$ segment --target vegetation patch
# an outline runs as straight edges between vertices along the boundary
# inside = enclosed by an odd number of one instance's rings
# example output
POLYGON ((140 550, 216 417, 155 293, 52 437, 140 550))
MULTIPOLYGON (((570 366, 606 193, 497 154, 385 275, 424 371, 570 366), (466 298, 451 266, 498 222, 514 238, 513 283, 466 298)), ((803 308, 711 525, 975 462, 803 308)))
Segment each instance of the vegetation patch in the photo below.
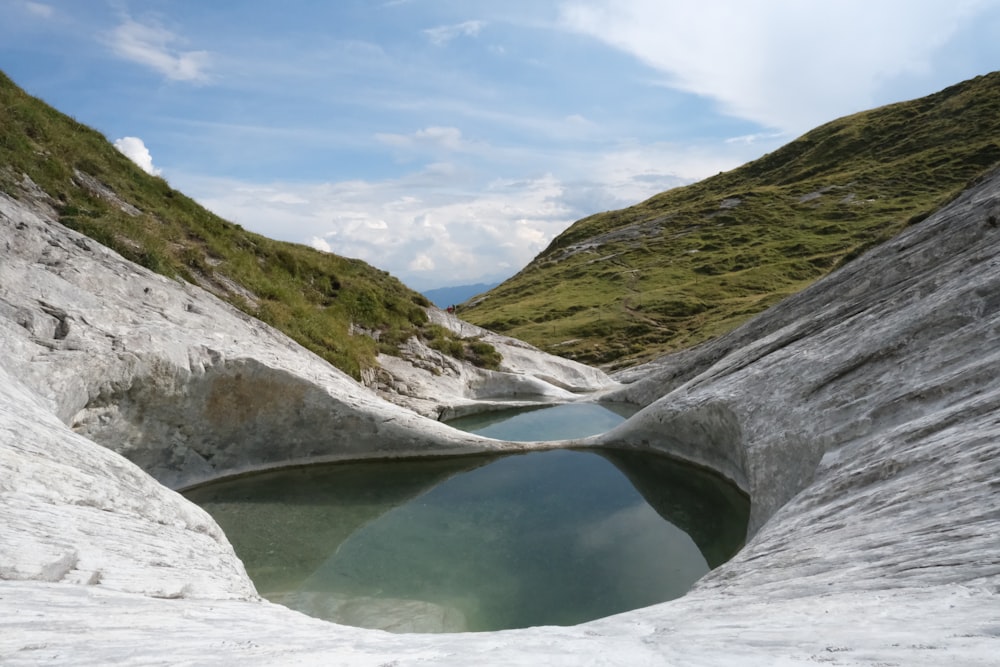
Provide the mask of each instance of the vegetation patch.
MULTIPOLYGON (((146 174, 110 144, 104 136, 29 96, 0 72, 0 190, 15 198, 25 196, 25 175, 50 197, 61 222, 152 271, 203 286, 243 311, 270 324, 357 379, 364 369, 375 366, 378 351, 399 352, 383 341, 401 341, 420 334, 426 322, 427 299, 388 274, 360 261, 322 252, 306 246, 271 240, 216 216, 159 178, 146 174)), ((490 357, 483 351, 484 364, 490 357)))
POLYGON ((477 337, 460 337, 448 329, 439 325, 428 325, 421 330, 420 337, 429 347, 454 358, 468 362, 478 367, 493 370, 498 370, 503 357, 493 346, 477 337))
POLYGON ((578 221, 557 238, 520 273, 461 309, 466 320, 529 342, 549 352, 611 367, 629 365, 718 336, 927 216, 965 188, 967 183, 1000 161, 1000 72, 967 81, 925 98, 883 107, 832 121, 777 150, 737 169, 657 195, 631 208, 597 214, 578 221))
MULTIPOLYGON (((611 368, 629 365, 718 336, 929 215, 1000 160, 1000 72, 957 84, 934 95, 837 119, 740 168, 653 197, 633 207, 594 215, 573 224, 517 275, 462 308, 463 319, 532 343, 548 352, 611 368)), ((398 354, 399 345, 415 335, 442 352, 489 369, 499 366, 500 354, 483 340, 460 338, 429 326, 424 309, 430 302, 386 273, 363 262, 260 236, 211 213, 161 179, 144 173, 101 135, 26 94, 0 73, 0 190, 14 197, 34 196, 31 181, 47 194, 62 222, 153 271, 200 285, 249 314, 270 324, 356 378, 376 364, 377 353, 398 354)))

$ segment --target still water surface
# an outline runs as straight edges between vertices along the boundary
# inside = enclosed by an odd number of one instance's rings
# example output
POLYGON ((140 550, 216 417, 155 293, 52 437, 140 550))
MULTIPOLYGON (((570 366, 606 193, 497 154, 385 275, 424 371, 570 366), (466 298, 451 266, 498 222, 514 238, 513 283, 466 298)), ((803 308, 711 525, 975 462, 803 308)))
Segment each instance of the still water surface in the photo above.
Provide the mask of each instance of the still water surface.
POLYGON ((455 428, 492 438, 513 441, 544 441, 581 438, 606 432, 636 412, 637 408, 628 404, 596 403, 571 403, 528 409, 524 408, 477 414, 448 421, 447 423, 455 428))
MULTIPOLYGON (((187 496, 207 509, 219 521, 263 596, 309 614, 345 624, 404 632, 476 631, 555 624, 572 624, 678 597, 711 567, 725 561, 742 545, 748 507, 742 495, 712 476, 661 457, 630 452, 557 450, 509 456, 369 462, 318 466, 263 473, 189 490, 187 496)), ((569 420, 579 425, 579 413, 569 420)))

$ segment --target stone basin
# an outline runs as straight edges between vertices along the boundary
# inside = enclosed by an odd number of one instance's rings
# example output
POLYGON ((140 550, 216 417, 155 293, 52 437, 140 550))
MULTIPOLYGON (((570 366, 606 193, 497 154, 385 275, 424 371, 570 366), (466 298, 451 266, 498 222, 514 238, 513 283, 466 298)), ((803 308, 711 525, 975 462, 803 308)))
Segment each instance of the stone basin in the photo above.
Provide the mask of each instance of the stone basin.
MULTIPOLYGON (((355 626, 402 632, 484 631, 553 624, 571 625, 682 596, 696 580, 737 552, 745 538, 748 503, 738 491, 712 474, 650 452, 558 449, 509 456, 395 460, 310 466, 257 474, 208 484, 185 492, 185 496, 211 513, 223 528, 262 596, 318 618, 355 626)), ((560 420, 560 410, 547 409, 551 419, 560 420)))
MULTIPOLYGON (((0 196, 0 528, 0 662, 7 664, 466 664, 778 665, 805 664, 990 665, 1000 653, 1000 347, 1000 177, 994 172, 935 214, 720 339, 616 376, 623 386, 595 380, 592 387, 644 409, 605 435, 558 443, 506 443, 465 434, 382 400, 264 325, 242 316, 199 290, 150 274, 65 228, 23 202, 0 196), (574 626, 477 633, 399 635, 330 624, 260 599, 222 532, 209 516, 168 488, 289 463, 561 447, 610 445, 659 451, 714 470, 739 486, 752 500, 748 545, 680 599, 574 626)), ((426 412, 471 401, 462 370, 442 399, 425 395, 426 412)), ((566 369, 565 385, 579 392, 581 374, 566 369)), ((561 367, 549 359, 532 388, 561 367)))

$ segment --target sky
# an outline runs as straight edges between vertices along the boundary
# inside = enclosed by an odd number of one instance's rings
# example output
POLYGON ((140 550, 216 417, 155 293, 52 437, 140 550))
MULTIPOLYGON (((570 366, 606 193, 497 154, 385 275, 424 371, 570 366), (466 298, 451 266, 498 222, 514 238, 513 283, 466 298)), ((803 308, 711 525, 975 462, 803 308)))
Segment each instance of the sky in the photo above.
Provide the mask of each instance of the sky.
POLYGON ((367 261, 418 290, 501 280, 516 273, 576 219, 643 201, 653 194, 742 165, 839 116, 928 94, 1000 67, 1000 0, 701 0, 243 0, 239 3, 198 0, 0 0, 0 68, 25 90, 99 131, 142 167, 229 220, 264 235, 367 261))

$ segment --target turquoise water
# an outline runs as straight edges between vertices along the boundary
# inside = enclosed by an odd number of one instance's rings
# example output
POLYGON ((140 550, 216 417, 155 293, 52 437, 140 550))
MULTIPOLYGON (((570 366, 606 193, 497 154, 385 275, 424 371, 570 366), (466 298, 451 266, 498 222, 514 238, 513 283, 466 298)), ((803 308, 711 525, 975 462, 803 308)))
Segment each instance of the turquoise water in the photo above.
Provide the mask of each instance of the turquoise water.
POLYGON ((742 546, 748 510, 745 498, 717 478, 659 456, 611 450, 591 451, 556 450, 508 456, 372 462, 316 466, 253 475, 193 489, 185 495, 211 512, 226 532, 262 595, 300 611, 340 623, 405 632, 482 631, 538 625, 569 625, 679 597, 708 570, 728 558, 742 546))

